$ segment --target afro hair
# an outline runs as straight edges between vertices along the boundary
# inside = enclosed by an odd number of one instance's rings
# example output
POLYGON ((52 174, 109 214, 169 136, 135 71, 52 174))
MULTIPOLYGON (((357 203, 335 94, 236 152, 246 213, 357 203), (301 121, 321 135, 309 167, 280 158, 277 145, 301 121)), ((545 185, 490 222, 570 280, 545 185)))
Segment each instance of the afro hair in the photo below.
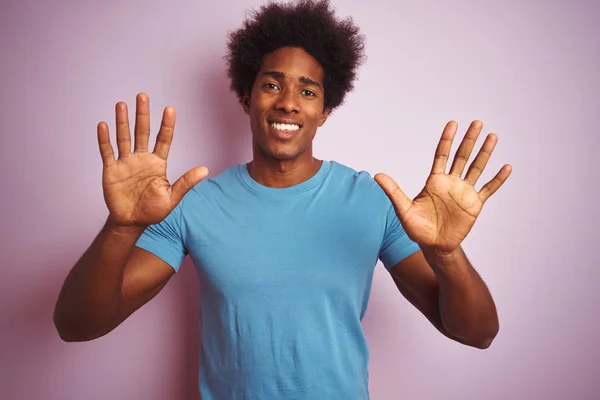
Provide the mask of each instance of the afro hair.
POLYGON ((287 4, 271 3, 264 5, 257 11, 250 12, 241 28, 229 34, 228 51, 225 58, 228 64, 227 76, 231 79, 231 90, 235 92, 241 104, 244 93, 250 93, 257 74, 261 67, 264 55, 283 47, 297 47, 303 49, 318 61, 324 70, 324 108, 334 109, 343 103, 346 94, 353 89, 357 69, 365 59, 364 50, 364 37, 350 17, 344 20, 336 19, 328 0, 302 0, 287 4))

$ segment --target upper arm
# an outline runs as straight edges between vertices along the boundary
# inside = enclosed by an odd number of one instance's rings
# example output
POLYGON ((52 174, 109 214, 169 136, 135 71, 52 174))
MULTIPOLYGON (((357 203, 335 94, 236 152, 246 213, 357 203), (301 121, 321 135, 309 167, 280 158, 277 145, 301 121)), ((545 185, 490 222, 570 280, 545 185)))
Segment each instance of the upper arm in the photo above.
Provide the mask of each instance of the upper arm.
POLYGON ((420 249, 395 265, 389 271, 397 287, 404 297, 414 306, 444 335, 454 340, 463 343, 460 339, 453 336, 444 328, 440 315, 439 309, 438 284, 435 274, 420 249))
POLYGON ((121 292, 121 299, 118 311, 109 327, 98 336, 104 335, 114 329, 134 312, 157 295, 175 273, 174 269, 167 263, 157 256, 141 248, 134 246, 129 257, 124 270, 121 292))
POLYGON ((131 313, 154 297, 166 284, 170 278, 174 275, 175 271, 170 265, 157 256, 135 245, 125 266, 122 287, 122 302, 127 311, 132 308, 131 313))
POLYGON ((438 297, 438 285, 436 277, 433 271, 427 262, 421 250, 418 250, 395 265, 389 271, 397 287, 404 297, 431 321, 437 328, 440 323, 438 297))

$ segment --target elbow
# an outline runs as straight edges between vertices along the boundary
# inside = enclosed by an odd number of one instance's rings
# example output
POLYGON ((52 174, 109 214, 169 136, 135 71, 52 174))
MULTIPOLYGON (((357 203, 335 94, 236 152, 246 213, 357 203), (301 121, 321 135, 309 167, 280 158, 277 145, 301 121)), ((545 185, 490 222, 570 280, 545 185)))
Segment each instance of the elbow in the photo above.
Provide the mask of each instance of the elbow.
POLYGON ((65 342, 71 342, 75 341, 74 337, 68 328, 65 322, 64 318, 62 318, 57 306, 54 311, 53 316, 53 323, 56 330, 60 338, 65 342))
POLYGON ((484 332, 477 337, 477 340, 472 341, 470 345, 476 348, 484 350, 490 347, 493 342, 499 331, 499 326, 497 321, 484 332))
POLYGON ((102 336, 106 333, 95 334, 93 335, 77 332, 73 330, 63 328, 56 326, 57 331, 60 338, 65 342, 83 342, 90 341, 102 336))
POLYGON ((494 337, 491 337, 483 339, 470 343, 471 346, 480 349, 484 350, 490 347, 494 339, 494 337))
POLYGON ((78 342, 83 341, 81 337, 79 337, 73 332, 65 327, 61 325, 56 323, 56 320, 55 322, 55 327, 58 334, 61 340, 65 342, 78 342))
POLYGON ((82 342, 89 341, 102 336, 108 332, 102 332, 94 334, 90 334, 89 330, 84 330, 76 324, 70 324, 65 318, 61 318, 55 311, 53 320, 55 328, 61 340, 65 342, 82 342))
POLYGON ((59 336, 63 342, 80 342, 84 341, 82 338, 75 335, 67 331, 63 330, 57 329, 59 336))
POLYGON ((54 318, 54 325, 57 332, 61 340, 65 342, 79 342, 84 341, 83 335, 78 335, 74 329, 70 329, 66 323, 59 318, 58 318, 55 313, 54 318))
POLYGON ((499 331, 499 326, 497 320, 492 323, 483 325, 481 324, 476 325, 467 330, 463 329, 460 333, 455 330, 451 330, 447 329, 448 336, 456 341, 468 346, 483 350, 489 348, 493 342, 499 331))

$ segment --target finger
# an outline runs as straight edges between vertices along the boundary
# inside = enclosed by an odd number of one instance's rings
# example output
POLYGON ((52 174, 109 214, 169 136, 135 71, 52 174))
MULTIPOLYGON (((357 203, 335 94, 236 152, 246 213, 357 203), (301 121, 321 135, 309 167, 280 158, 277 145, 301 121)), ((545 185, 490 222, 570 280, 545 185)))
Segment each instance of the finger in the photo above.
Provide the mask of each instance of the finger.
POLYGON ((117 145, 119 152, 119 158, 128 156, 131 152, 131 140, 129 123, 128 116, 128 111, 127 104, 123 102, 117 103, 115 111, 116 115, 117 143, 117 145))
POLYGON ((176 116, 174 107, 166 107, 164 111, 161 123, 161 127, 157 136, 156 145, 155 143, 154 153, 160 157, 166 160, 168 156, 169 151, 172 141, 176 116))
POLYGON ((136 103, 136 116, 134 132, 135 132, 135 151, 142 151, 144 152, 148 150, 148 144, 150 132, 149 100, 148 96, 144 93, 137 94, 136 103))
POLYGON ((465 181, 474 186, 481 175, 486 166, 497 143, 498 137, 494 134, 489 134, 486 139, 482 147, 478 153, 476 157, 470 166, 465 177, 465 181))
POLYGON ((109 130, 106 122, 102 121, 97 126, 97 133, 98 141, 100 152, 103 162, 105 166, 112 164, 115 160, 114 151, 110 142, 109 130))
POLYGON ((394 180, 388 176, 381 173, 377 173, 374 178, 379 185, 390 199, 398 216, 406 214, 410 208, 412 204, 411 199, 402 191, 394 180))
POLYGON ((512 170, 511 166, 507 164, 503 166, 493 179, 483 186, 479 193, 480 200, 484 203, 492 195, 501 187, 511 174, 512 170))
POLYGON ((476 120, 472 122, 458 148, 449 173, 458 177, 462 176, 465 166, 470 156, 481 131, 483 126, 481 121, 476 120))
POLYGON ((437 147, 431 171, 431 174, 441 174, 445 173, 447 163, 452 145, 453 140, 457 130, 458 124, 454 121, 449 121, 445 127, 437 147))
POLYGON ((178 204, 189 190, 202 180, 207 177, 209 172, 208 168, 204 166, 200 166, 192 169, 187 172, 182 176, 173 184, 172 189, 171 200, 175 205, 178 204))

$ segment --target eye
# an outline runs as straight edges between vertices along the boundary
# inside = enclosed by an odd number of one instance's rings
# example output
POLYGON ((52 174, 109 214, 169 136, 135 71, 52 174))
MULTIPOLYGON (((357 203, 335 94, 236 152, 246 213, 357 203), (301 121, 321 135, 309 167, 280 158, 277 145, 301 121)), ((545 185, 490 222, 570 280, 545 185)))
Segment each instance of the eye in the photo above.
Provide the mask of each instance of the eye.
POLYGON ((313 91, 305 89, 305 90, 302 91, 302 94, 310 97, 316 95, 313 91))
POLYGON ((266 88, 270 89, 275 90, 279 89, 278 86, 273 83, 267 83, 263 86, 266 88))

